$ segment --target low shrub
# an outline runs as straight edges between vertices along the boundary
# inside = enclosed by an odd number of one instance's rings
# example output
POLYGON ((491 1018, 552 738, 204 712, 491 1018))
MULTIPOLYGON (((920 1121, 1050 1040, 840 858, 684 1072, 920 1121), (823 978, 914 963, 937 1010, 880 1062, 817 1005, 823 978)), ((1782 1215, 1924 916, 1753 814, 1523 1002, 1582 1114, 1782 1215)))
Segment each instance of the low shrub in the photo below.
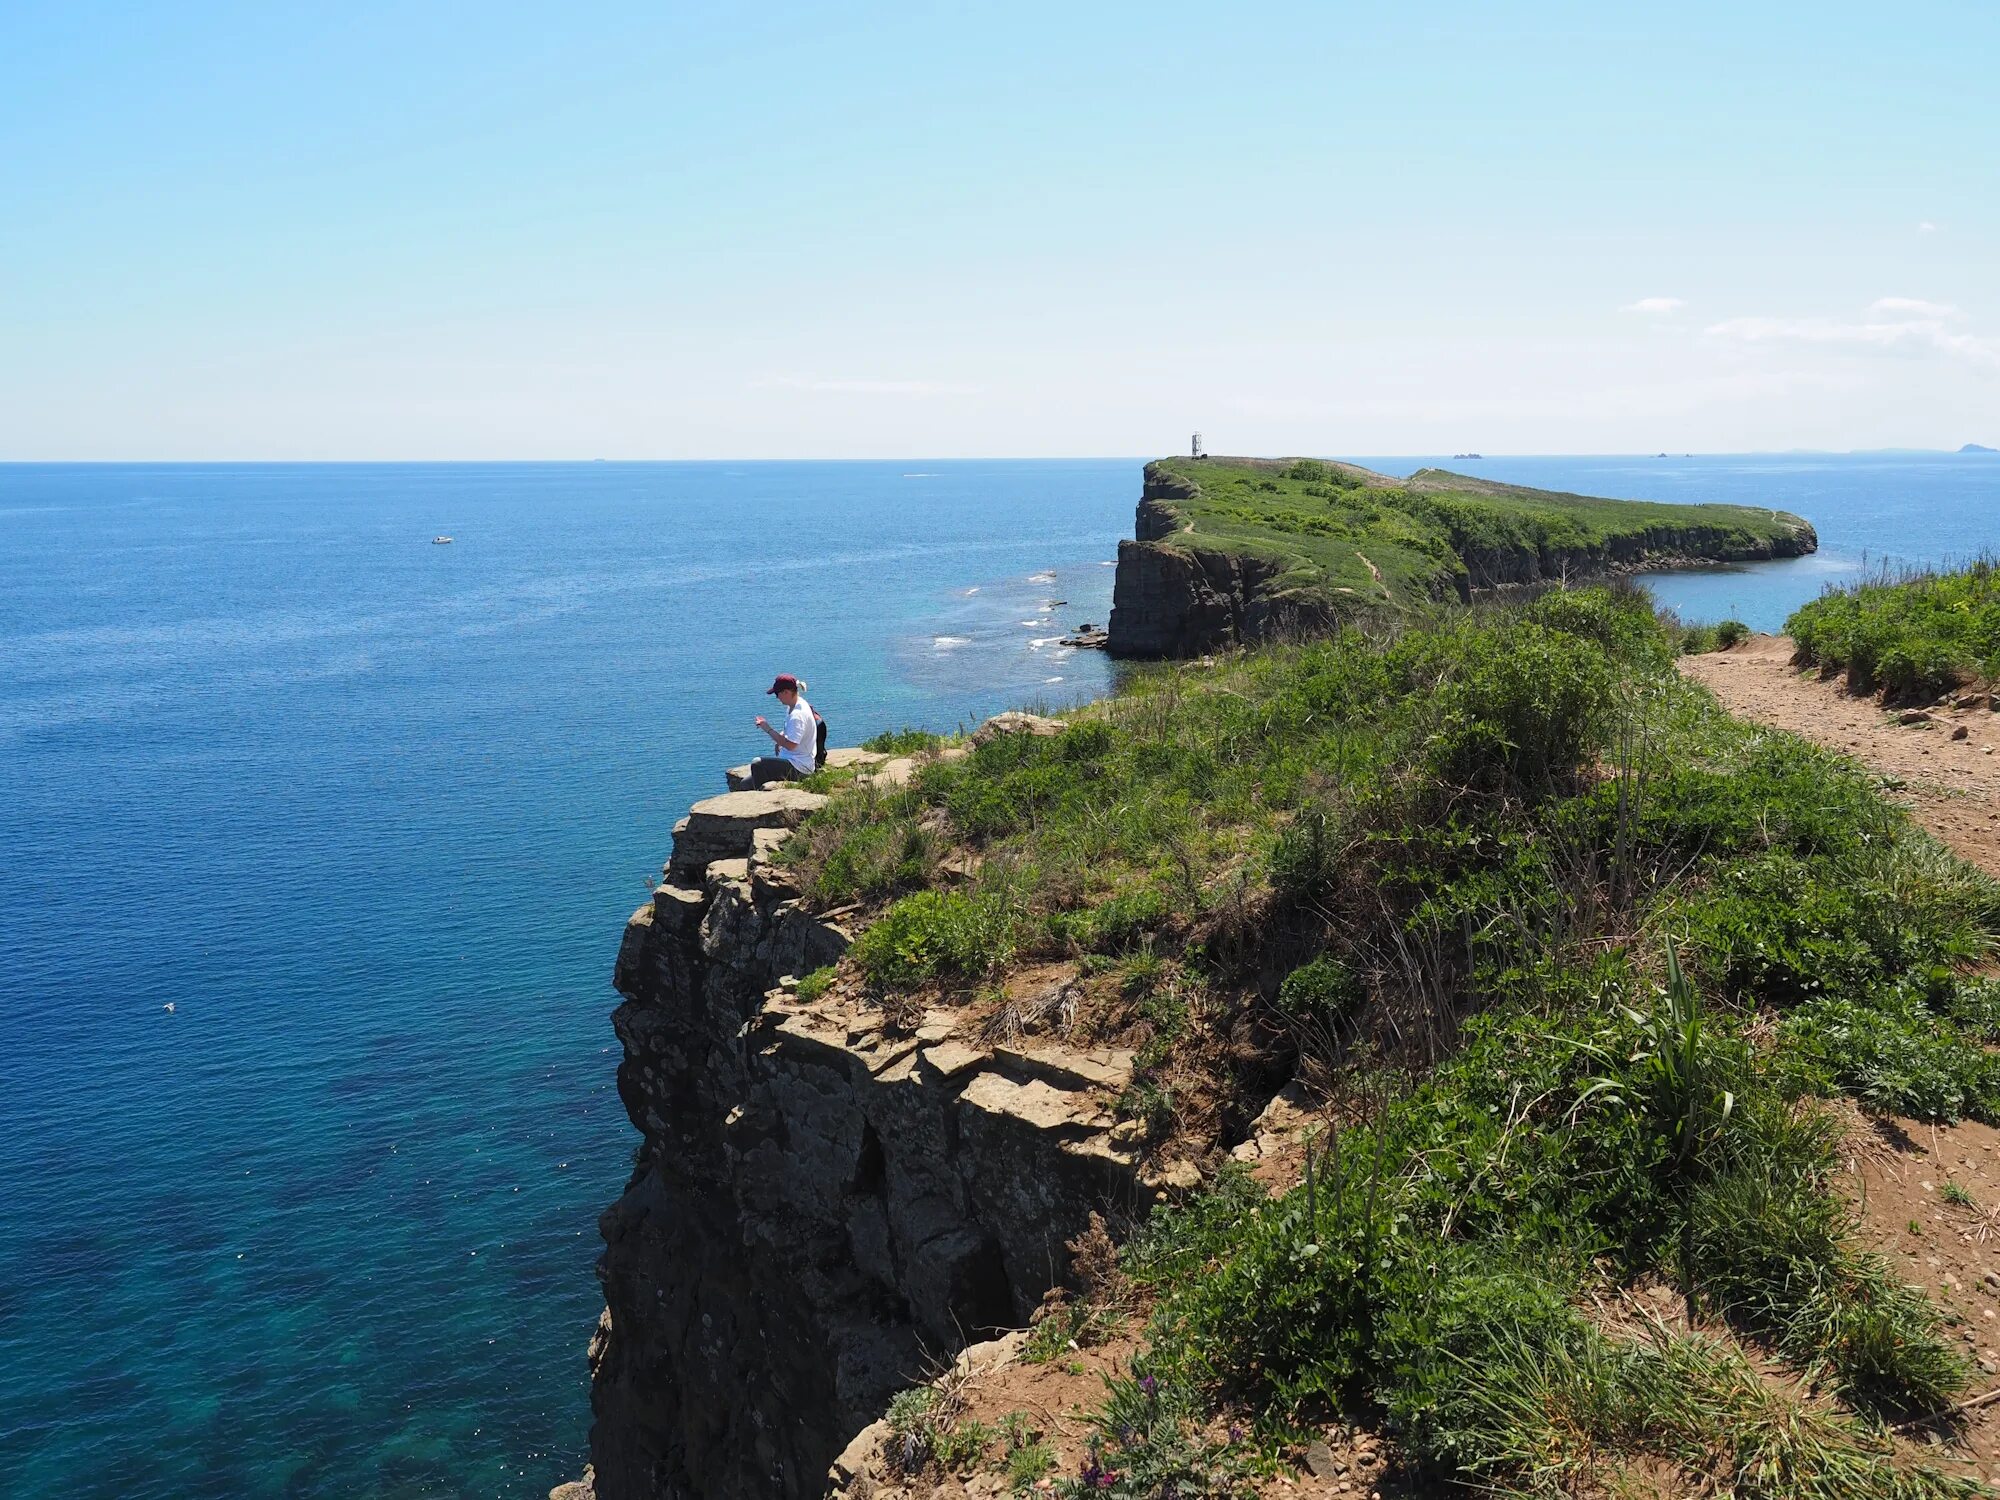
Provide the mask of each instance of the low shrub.
POLYGON ((1078 1500, 1157 1500, 1164 1495, 1190 1500, 1252 1500, 1251 1451, 1239 1441, 1214 1442, 1202 1431, 1202 1408, 1191 1388, 1136 1369, 1131 1377, 1107 1378, 1107 1398, 1092 1422, 1096 1429, 1076 1474, 1060 1479, 1055 1493, 1078 1500))
POLYGON ((1525 621, 1506 631, 1470 626, 1426 640, 1426 650, 1445 649, 1453 654, 1454 670, 1429 696, 1418 729, 1423 738, 1422 769, 1446 788, 1535 799, 1574 785, 1586 762, 1602 747, 1609 730, 1613 680, 1612 661, 1596 643, 1525 621))
POLYGON ((1277 999, 1277 1008, 1286 1021, 1295 1026, 1331 1030, 1338 1028, 1351 1018, 1365 997, 1362 986, 1349 967, 1337 958, 1323 955, 1292 971, 1281 984, 1277 999))
POLYGON ((1128 951, 1165 925, 1176 912, 1171 895, 1152 882, 1142 882, 1123 888, 1085 908, 1052 914, 1049 920, 1051 934, 1060 945, 1081 952, 1116 954, 1128 951))
POLYGON ((1678 648, 1681 655, 1696 655, 1709 653, 1719 648, 1720 643, 1717 628, 1711 625, 1695 625, 1682 628, 1678 637, 1678 648))
POLYGON ((971 978, 991 973, 1012 954, 1014 922, 1002 895, 989 892, 978 895, 924 890, 900 899, 857 939, 849 952, 865 978, 888 990, 907 990, 940 978, 971 978))

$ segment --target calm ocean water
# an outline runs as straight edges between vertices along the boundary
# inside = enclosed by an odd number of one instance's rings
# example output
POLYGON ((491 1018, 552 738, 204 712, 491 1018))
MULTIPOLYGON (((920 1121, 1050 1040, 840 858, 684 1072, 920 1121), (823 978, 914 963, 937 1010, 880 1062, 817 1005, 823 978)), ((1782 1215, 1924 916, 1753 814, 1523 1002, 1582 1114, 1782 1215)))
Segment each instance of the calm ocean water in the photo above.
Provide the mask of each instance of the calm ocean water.
MULTIPOLYGON (((1140 463, 1136 462, 303 466, 0 466, 0 1415, 0 1493, 90 1496, 535 1496, 579 1470, 588 1415, 582 1352, 597 1312, 595 1215, 622 1185, 633 1140, 614 1094, 608 973, 622 921, 651 885, 677 815, 760 743, 748 722, 774 669, 798 670, 842 743, 906 722, 948 728, 1018 702, 1064 703, 1105 689, 1109 664, 1056 646, 1057 627, 1106 617, 1116 539, 1129 533, 1140 463)), ((1995 542, 2000 459, 1758 457, 1443 461, 1497 478, 1604 494, 1777 505, 1814 519, 1825 550, 1797 564, 1666 578, 1659 591, 1692 618, 1733 614, 1760 626, 1868 561, 1960 556, 1995 542)), ((1398 473, 1435 459, 1368 459, 1398 473)))

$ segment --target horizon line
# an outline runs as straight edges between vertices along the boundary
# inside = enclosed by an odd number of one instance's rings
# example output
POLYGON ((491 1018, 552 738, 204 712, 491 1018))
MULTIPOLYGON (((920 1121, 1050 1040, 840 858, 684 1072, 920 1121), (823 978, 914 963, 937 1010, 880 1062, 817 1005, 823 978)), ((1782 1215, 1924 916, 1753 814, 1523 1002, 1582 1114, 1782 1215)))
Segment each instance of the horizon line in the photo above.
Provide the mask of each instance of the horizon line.
MULTIPOLYGON (((424 465, 640 465, 732 463, 815 464, 1062 462, 1151 462, 1191 455, 1174 452, 1154 455, 1094 453, 943 455, 906 454, 778 457, 733 455, 686 457, 524 457, 192 458, 0 458, 0 467, 84 467, 424 465)), ((1366 453, 1359 457, 1485 461, 1520 458, 1579 458, 1637 459, 1735 457, 1925 455, 1956 457, 2000 456, 2000 449, 1975 447, 1969 454, 1965 448, 1890 445, 1843 449, 1803 447, 1665 451, 1528 450, 1446 454, 1440 452, 1366 453)), ((1202 455, 1211 460, 1301 458, 1353 461, 1355 454, 1291 452, 1202 455)))

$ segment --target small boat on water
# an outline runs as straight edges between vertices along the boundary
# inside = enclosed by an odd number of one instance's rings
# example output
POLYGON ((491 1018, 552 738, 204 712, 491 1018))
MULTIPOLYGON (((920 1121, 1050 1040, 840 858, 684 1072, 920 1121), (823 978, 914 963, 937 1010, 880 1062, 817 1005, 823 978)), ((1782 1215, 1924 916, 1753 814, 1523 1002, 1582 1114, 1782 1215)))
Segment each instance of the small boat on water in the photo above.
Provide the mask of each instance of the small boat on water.
POLYGON ((453 536, 443 535, 432 537, 432 545, 450 545, 454 540, 453 536))

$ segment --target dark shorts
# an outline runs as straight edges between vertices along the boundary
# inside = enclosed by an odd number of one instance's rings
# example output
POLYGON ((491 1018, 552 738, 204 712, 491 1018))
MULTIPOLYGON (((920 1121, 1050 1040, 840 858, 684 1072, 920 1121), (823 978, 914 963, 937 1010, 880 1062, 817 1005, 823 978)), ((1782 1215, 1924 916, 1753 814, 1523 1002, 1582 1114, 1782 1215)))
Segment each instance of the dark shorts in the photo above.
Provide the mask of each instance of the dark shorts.
POLYGON ((791 762, 781 757, 764 756, 754 759, 749 766, 752 787, 761 787, 771 782, 802 779, 805 774, 791 762))

